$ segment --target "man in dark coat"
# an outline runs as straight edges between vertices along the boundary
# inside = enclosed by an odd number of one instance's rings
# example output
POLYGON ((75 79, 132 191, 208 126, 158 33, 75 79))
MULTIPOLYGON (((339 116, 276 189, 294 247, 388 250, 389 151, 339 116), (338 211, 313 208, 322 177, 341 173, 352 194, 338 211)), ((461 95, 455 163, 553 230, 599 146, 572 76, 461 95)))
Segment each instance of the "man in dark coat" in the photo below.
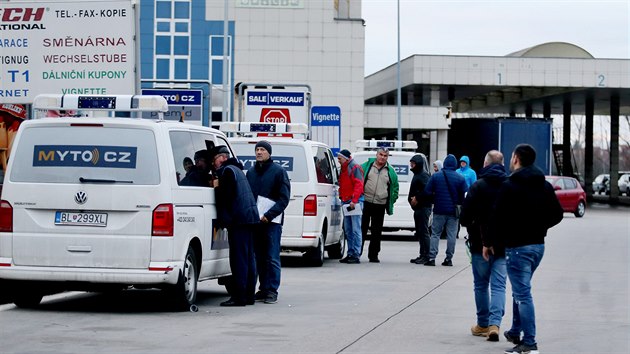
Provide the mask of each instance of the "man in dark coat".
POLYGON ((210 150, 208 157, 219 180, 214 181, 218 226, 228 229, 229 257, 232 274, 232 281, 231 298, 221 303, 220 306, 238 306, 253 305, 256 282, 256 274, 253 235, 253 226, 259 223, 259 216, 257 206, 249 184, 242 170, 243 166, 237 159, 229 157, 229 151, 226 146, 216 146, 210 150))
POLYGON ((484 166, 480 172, 478 180, 472 184, 463 203, 460 218, 461 225, 467 227, 468 235, 468 245, 470 249, 474 286, 474 292, 477 314, 477 324, 471 327, 471 333, 476 336, 487 336, 489 341, 498 341, 501 321, 504 314, 505 306, 506 263, 504 245, 490 237, 489 230, 490 217, 499 189, 507 177, 504 166, 504 158, 502 153, 496 150, 491 150, 485 155, 484 166))
POLYGON ((271 157, 272 148, 269 142, 262 140, 255 145, 256 164, 247 171, 247 178, 259 207, 261 223, 257 226, 254 235, 254 243, 257 269, 260 283, 259 290, 256 294, 256 301, 263 301, 268 304, 273 304, 277 302, 281 274, 280 251, 281 236, 284 219, 284 210, 288 205, 290 197, 290 181, 286 170, 274 162, 271 157))
POLYGON ((502 185, 498 195, 490 225, 492 235, 500 236, 506 247, 506 261, 507 273, 512 287, 513 307, 513 319, 511 329, 503 333, 507 340, 517 345, 513 348, 506 350, 505 353, 522 353, 537 352, 534 303, 531 294, 531 279, 543 256, 545 247, 544 240, 548 230, 563 219, 563 210, 550 183, 546 181, 542 170, 535 166, 536 153, 533 147, 527 144, 520 144, 513 150, 510 166, 512 173, 502 185))
POLYGON ((430 242, 430 238, 429 221, 432 210, 432 202, 430 197, 424 194, 425 187, 430 177, 428 170, 426 155, 420 154, 416 154, 410 160, 410 169, 414 174, 410 185, 410 189, 408 195, 408 201, 414 212, 415 235, 419 241, 419 256, 410 260, 411 263, 419 264, 423 264, 429 260, 430 242))

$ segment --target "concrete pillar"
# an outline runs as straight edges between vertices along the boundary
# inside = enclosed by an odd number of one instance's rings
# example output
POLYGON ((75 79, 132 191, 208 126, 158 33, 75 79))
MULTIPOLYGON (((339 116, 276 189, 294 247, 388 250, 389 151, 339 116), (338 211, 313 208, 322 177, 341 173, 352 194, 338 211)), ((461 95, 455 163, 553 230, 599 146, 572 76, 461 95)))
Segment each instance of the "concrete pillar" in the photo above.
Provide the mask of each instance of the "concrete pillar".
POLYGON ((562 169, 562 175, 567 176, 572 176, 573 174, 572 168, 571 145, 571 102, 569 98, 566 98, 563 104, 563 140, 562 169))
POLYGON ((594 101, 593 97, 587 97, 585 104, 585 142, 584 151, 585 155, 584 166, 584 176, 585 190, 588 197, 592 196, 593 167, 593 139, 594 101))
POLYGON ((446 157, 447 153, 447 144, 448 130, 442 129, 443 130, 430 131, 430 145, 429 162, 432 167, 432 162, 436 160, 442 160, 446 157))
POLYGON ((618 201, 619 195, 618 183, 619 159, 619 125, 620 103, 620 99, 617 93, 616 93, 611 96, 610 105, 610 116, 611 120, 610 133, 610 177, 610 201, 618 201))
POLYGON ((550 118, 551 116, 551 106, 550 102, 544 102, 543 107, 543 117, 546 118, 550 118))
POLYGON ((525 110, 525 117, 531 118, 533 115, 533 109, 531 105, 532 104, 527 104, 525 110))
POLYGON ((430 106, 434 107, 438 107, 440 104, 440 91, 438 86, 433 86, 432 88, 431 86, 430 101, 430 106))

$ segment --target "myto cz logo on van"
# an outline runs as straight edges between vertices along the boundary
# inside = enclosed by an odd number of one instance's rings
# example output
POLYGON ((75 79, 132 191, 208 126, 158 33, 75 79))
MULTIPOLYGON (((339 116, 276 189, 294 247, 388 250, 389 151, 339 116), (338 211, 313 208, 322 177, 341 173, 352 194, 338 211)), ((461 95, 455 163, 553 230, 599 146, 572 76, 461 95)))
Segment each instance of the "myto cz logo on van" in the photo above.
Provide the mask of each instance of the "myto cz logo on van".
POLYGON ((72 145, 34 145, 33 166, 42 167, 94 167, 117 168, 136 168, 137 147, 121 146, 72 145))

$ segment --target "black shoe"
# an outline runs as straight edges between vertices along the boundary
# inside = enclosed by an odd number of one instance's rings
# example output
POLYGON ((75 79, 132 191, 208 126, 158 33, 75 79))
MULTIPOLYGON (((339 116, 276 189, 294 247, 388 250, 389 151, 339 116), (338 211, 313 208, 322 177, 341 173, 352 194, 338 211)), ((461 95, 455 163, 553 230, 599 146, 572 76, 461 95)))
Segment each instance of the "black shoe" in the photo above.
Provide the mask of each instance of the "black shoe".
POLYGON ((508 331, 504 331, 504 336, 508 342, 510 342, 517 345, 521 343, 521 341, 520 336, 516 335, 518 336, 513 335, 508 331))
POLYGON ((435 266, 435 260, 429 260, 425 262, 424 265, 427 266, 435 266))
POLYGON ((442 263, 441 265, 444 266, 453 266, 452 260, 449 260, 445 259, 442 263))
POLYGON ((265 304, 273 304, 277 303, 277 301, 278 295, 276 294, 271 293, 269 294, 268 294, 264 301, 265 304))
POLYGON ((522 343, 517 345, 513 348, 507 349, 503 352, 506 354, 538 354, 539 352, 536 344, 532 345, 527 345, 522 343))
POLYGON ((220 306, 227 307, 237 307, 246 306, 246 303, 237 301, 230 299, 226 301, 220 303, 220 306))
POLYGON ((356 257, 349 257, 345 263, 350 264, 360 264, 360 259, 356 257))
POLYGON ((248 299, 246 302, 246 305, 253 305, 255 304, 255 300, 253 297, 252 299, 248 299))
POLYGON ((257 293, 256 291, 255 298, 254 296, 255 301, 264 301, 267 297, 267 293, 262 291, 258 291, 257 293))
POLYGON ((429 260, 428 258, 419 256, 419 257, 410 260, 410 263, 420 264, 424 264, 425 263, 429 260))
POLYGON ((341 259, 338 261, 341 263, 348 263, 348 261, 350 257, 346 257, 341 259))
POLYGON ((374 263, 380 263, 380 260, 377 258, 369 258, 369 262, 374 263))

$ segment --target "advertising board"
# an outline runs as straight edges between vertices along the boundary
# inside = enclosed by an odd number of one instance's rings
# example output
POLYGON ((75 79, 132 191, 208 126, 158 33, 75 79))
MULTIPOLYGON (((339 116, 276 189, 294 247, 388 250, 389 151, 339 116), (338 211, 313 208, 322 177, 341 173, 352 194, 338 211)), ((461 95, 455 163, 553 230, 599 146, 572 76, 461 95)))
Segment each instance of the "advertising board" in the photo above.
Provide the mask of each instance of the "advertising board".
POLYGON ((44 93, 77 94, 135 94, 135 18, 134 1, 128 0, 96 1, 92 0, 72 1, 23 1, 0 1, 0 103, 27 104, 32 102, 35 96, 44 93))
POLYGON ((254 122, 283 123, 297 123, 310 124, 309 110, 310 106, 309 101, 310 97, 307 91, 297 91, 293 87, 292 90, 282 89, 246 89, 244 95, 245 107, 243 121, 254 122))

